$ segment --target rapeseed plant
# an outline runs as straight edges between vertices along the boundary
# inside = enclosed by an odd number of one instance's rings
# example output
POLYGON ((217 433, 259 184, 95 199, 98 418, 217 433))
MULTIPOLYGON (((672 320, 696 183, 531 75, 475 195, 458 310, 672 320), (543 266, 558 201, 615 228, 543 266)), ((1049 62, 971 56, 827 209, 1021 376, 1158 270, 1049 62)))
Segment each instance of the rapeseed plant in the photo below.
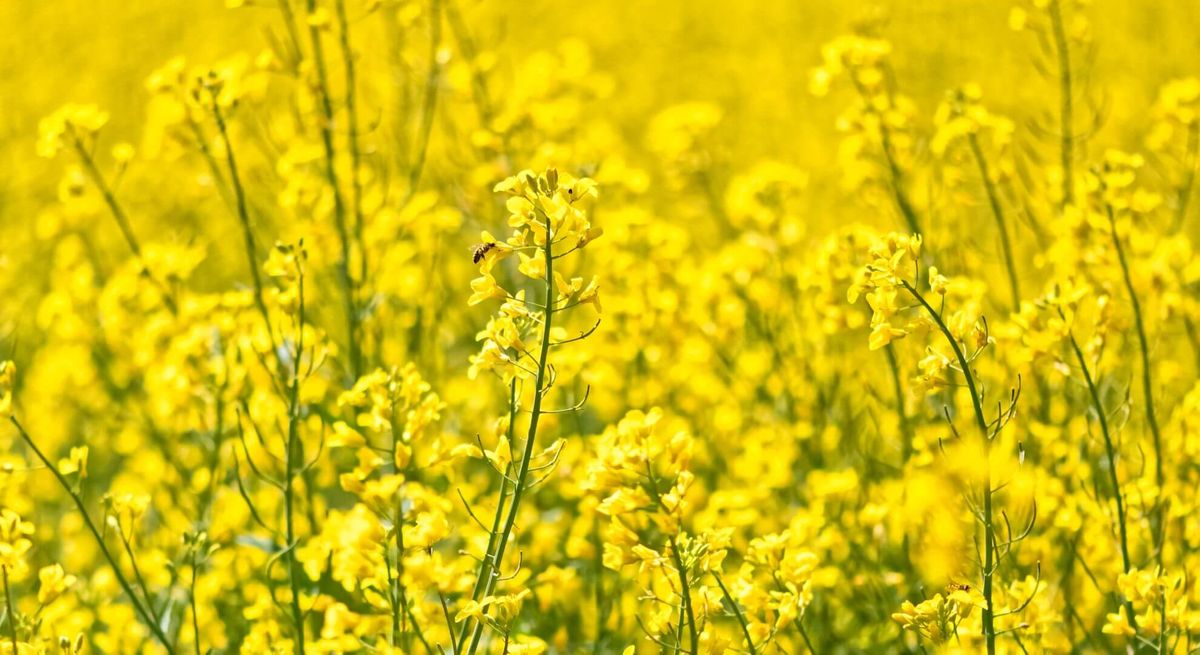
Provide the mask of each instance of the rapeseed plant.
POLYGON ((447 0, 293 0, 115 4, 104 0, 86 7, 57 2, 0 5, 15 34, 0 86, 12 100, 0 127, 0 214, 7 246, 0 256, 0 655, 115 653, 429 654, 650 653, 1193 653, 1200 645, 1200 517, 1194 491, 1200 479, 1200 314, 1195 189, 1200 156, 1200 84, 1186 54, 1200 25, 1179 5, 1058 0, 847 7, 821 3, 494 4, 447 0), (141 38, 108 42, 136 17, 141 38), (53 39, 56 58, 35 55, 42 38, 53 39))

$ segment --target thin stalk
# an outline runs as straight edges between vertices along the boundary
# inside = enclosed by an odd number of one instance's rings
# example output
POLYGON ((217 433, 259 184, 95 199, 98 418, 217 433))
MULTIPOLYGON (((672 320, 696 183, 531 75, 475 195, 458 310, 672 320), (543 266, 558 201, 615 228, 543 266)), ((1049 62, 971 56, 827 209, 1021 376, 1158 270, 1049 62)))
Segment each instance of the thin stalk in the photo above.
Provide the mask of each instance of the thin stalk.
POLYGON ((194 655, 201 655, 201 639, 198 618, 198 605, 196 599, 196 585, 198 574, 195 549, 191 554, 191 574, 189 598, 192 611, 192 624, 194 635, 193 643, 194 649, 194 655))
POLYGON ((1185 176, 1178 192, 1178 201, 1175 225, 1176 229, 1180 227, 1186 218, 1195 181, 1198 156, 1200 152, 1200 122, 1193 122, 1188 126, 1186 151, 1184 164, 1186 168, 1185 176))
POLYGON ((967 359, 958 342, 945 324, 937 310, 928 303, 924 296, 906 281, 901 281, 901 285, 918 301, 934 321, 939 330, 951 347, 959 364, 962 369, 972 402, 977 424, 982 434, 987 438, 988 434, 987 423, 982 406, 982 401, 967 359))
POLYGON ((234 191, 236 211, 242 230, 245 251, 254 289, 255 303, 261 315, 270 338, 274 343, 274 334, 268 309, 265 303, 264 287, 259 269, 257 248, 251 224, 246 196, 232 144, 230 140, 225 119, 217 100, 216 90, 210 90, 211 110, 220 135, 224 145, 226 164, 234 191))
POLYGON ((815 655, 816 651, 811 640, 811 639, 803 625, 803 617, 797 617, 795 624, 810 654, 815 655))
POLYGON ((676 540, 672 537, 669 541, 672 559, 676 567, 681 588, 680 590, 690 641, 692 655, 696 655, 699 651, 699 639, 695 616, 691 600, 690 588, 687 578, 687 572, 679 553, 676 540))
POLYGON ((593 564, 595 568, 594 595, 594 601, 596 616, 596 632, 592 651, 594 655, 598 655, 604 640, 605 607, 606 603, 603 582, 603 556, 598 516, 594 514, 592 539, 593 553, 593 564))
MULTIPOLYGON (((1115 214, 1111 205, 1105 202, 1105 208, 1109 223, 1111 237, 1123 275, 1124 284, 1126 288, 1134 315, 1142 366, 1142 387, 1145 405, 1146 419, 1151 431, 1155 453, 1155 476, 1156 484, 1160 490, 1164 483, 1163 459, 1161 447, 1161 435, 1153 400, 1153 386, 1148 342, 1139 299, 1133 285, 1130 271, 1121 241, 1117 231, 1115 214)), ((1160 543, 1162 525, 1160 512, 1156 512, 1157 516, 1154 539, 1156 544, 1160 543)))
POLYGON ((915 209, 912 205, 903 186, 904 184, 903 173, 895 159, 891 142, 890 131, 881 121, 880 131, 882 148, 892 181, 893 193, 896 204, 903 217, 911 233, 919 235, 923 234, 915 209))
POLYGON ((335 0, 335 7, 339 30, 339 41, 344 67, 345 86, 343 100, 347 114, 348 126, 348 148, 351 159, 351 187, 353 203, 355 237, 359 247, 359 282, 365 281, 368 265, 366 249, 363 236, 364 230, 364 215, 362 205, 361 152, 359 141, 359 117, 357 103, 357 74, 351 42, 349 21, 347 17, 345 0, 335 0))
MULTIPOLYGON (((409 612, 407 595, 403 587, 403 558, 405 550, 402 527, 403 517, 401 507, 397 507, 394 523, 394 541, 396 549, 396 597, 399 608, 406 616, 409 612)), ((405 625, 397 637, 405 642, 405 646, 408 647, 407 630, 405 625)))
POLYGON ((437 106, 439 92, 438 85, 441 69, 441 65, 438 58, 438 51, 441 47, 442 33, 440 0, 431 0, 431 32, 429 56, 429 69, 427 75, 421 114, 421 119, 416 158, 410 172, 407 198, 411 198, 416 192, 424 169, 437 106))
MULTIPOLYGON (((392 614, 392 626, 391 645, 398 648, 403 633, 402 616, 402 601, 406 602, 402 594, 403 557, 404 551, 402 528, 403 522, 403 498, 396 498, 395 511, 393 515, 394 543, 396 551, 396 565, 394 578, 388 548, 385 542, 384 559, 389 579, 389 598, 392 614)), ((394 474, 401 474, 396 465, 396 457, 400 431, 394 395, 390 398, 391 428, 391 441, 390 456, 394 474)))
POLYGON ((133 230, 126 213, 115 197, 114 193, 97 167, 93 158, 77 135, 72 133, 73 146, 89 177, 100 192, 130 251, 137 259, 143 275, 159 290, 164 305, 172 315, 178 315, 178 307, 163 282, 152 275, 146 265, 140 243, 133 230))
MULTIPOLYGON (((1129 573, 1131 566, 1131 558, 1129 552, 1126 517, 1123 497, 1117 472, 1116 451, 1111 435, 1105 410, 1101 401, 1098 389, 1093 379, 1082 350, 1073 334, 1068 330, 1068 338, 1082 372, 1101 430, 1109 463, 1110 478, 1116 503, 1118 518, 1118 527, 1122 557, 1123 573, 1129 573)), ((1129 619, 1136 631, 1136 621, 1131 603, 1126 599, 1126 607, 1129 614, 1129 619)), ((1059 312, 1065 321, 1065 315, 1060 308, 1059 312)))
MULTIPOLYGON (((483 591, 485 582, 494 574, 495 568, 491 559, 496 546, 506 503, 507 486, 511 467, 511 462, 501 476, 498 504, 489 533, 489 539, 485 554, 480 563, 480 568, 472 592, 471 600, 479 600, 483 591)), ((507 435, 511 445, 514 435, 515 423, 518 411, 517 399, 517 386, 515 377, 510 383, 509 419, 507 435)), ((470 623, 469 619, 463 625, 456 641, 460 644, 465 644, 470 623)))
POLYGON ((1062 197, 1061 206, 1065 207, 1073 201, 1074 194, 1073 179, 1074 137, 1074 114, 1072 88, 1073 83, 1069 44, 1062 14, 1061 0, 1051 0, 1048 9, 1059 67, 1060 99, 1060 161, 1062 169, 1062 197))
POLYGON ((446 602, 445 597, 439 589, 438 596, 447 626, 447 633, 451 641, 451 653, 459 653, 457 641, 454 634, 453 621, 450 615, 448 606, 446 602))
POLYGON ((903 461, 907 462, 912 453, 912 437, 905 405, 905 397, 901 380, 901 375, 898 361, 895 354, 893 345, 889 343, 885 349, 892 380, 897 414, 900 425, 903 442, 901 446, 903 461))
MULTIPOLYGON (((545 305, 542 337, 530 420, 521 461, 512 494, 512 498, 503 527, 497 538, 495 551, 491 556, 490 572, 483 585, 482 597, 489 595, 494 587, 498 572, 519 511, 529 472, 539 421, 542 414, 542 402, 546 387, 552 320, 554 312, 555 290, 553 271, 552 235, 551 222, 547 216, 544 255, 546 269, 545 282, 545 305)), ((482 623, 477 623, 467 653, 473 655, 477 649, 483 627, 482 623)))
POLYGON ((303 54, 301 50, 300 41, 294 13, 291 7, 290 0, 278 0, 278 4, 293 48, 293 67, 302 59, 303 54))
MULTIPOLYGON (((329 88, 328 76, 319 27, 310 24, 309 33, 313 60, 317 73, 317 87, 319 104, 322 114, 320 129, 325 161, 325 173, 333 196, 335 227, 339 237, 341 249, 338 270, 342 285, 347 319, 347 351, 352 375, 356 380, 361 373, 362 365, 359 338, 359 324, 356 283, 350 272, 351 240, 347 224, 345 203, 341 190, 336 165, 336 152, 333 133, 334 115, 329 88)), ((307 8, 310 15, 316 11, 316 0, 307 0, 307 8)))
POLYGON ((12 653, 15 655, 19 653, 18 646, 18 639, 16 625, 17 610, 13 601, 11 592, 7 567, 0 567, 0 573, 2 575, 4 590, 8 612, 8 620, 12 645, 12 653))
POLYGON ((388 579, 388 601, 391 614, 391 622, 390 645, 398 648, 401 632, 401 611, 399 605, 399 596, 397 588, 397 582, 392 569, 390 548, 385 541, 384 546, 384 562, 388 579))
POLYGON ((59 472, 57 468, 38 447, 26 430, 16 417, 12 416, 10 420, 16 428, 24 441, 48 470, 53 474, 59 483, 71 498, 123 591, 133 606, 140 618, 169 655, 174 655, 174 649, 170 641, 158 623, 152 619, 150 614, 142 604, 125 575, 119 567, 112 553, 86 510, 81 497, 73 491, 70 482, 59 472))
POLYGON ((134 579, 142 589, 142 594, 151 617, 158 623, 161 619, 154 606, 149 587, 144 578, 136 561, 136 558, 129 540, 119 526, 117 532, 124 549, 129 558, 134 575, 134 579))
POLYGON ((1010 289, 1012 308, 1013 313, 1020 311, 1020 301, 1021 297, 1014 258, 1008 230, 998 192, 985 157, 976 135, 972 133, 968 135, 967 141, 978 166, 990 207, 998 229, 1010 289))
POLYGON ((714 571, 714 577, 724 597, 730 604, 741 628, 743 632, 750 655, 757 655, 749 629, 748 623, 743 612, 728 590, 719 574, 714 571))
MULTIPOLYGON (((490 100, 490 95, 487 85, 487 79, 477 65, 478 48, 472 38, 464 20, 453 0, 447 0, 445 6, 447 18, 463 56, 471 71, 472 95, 480 114, 481 121, 486 128, 491 129, 494 112, 490 100)), ((506 136, 502 135, 502 139, 507 140, 506 136)))
MULTIPOLYGON (((409 621, 411 619, 413 631, 428 653, 433 653, 414 614, 403 583, 403 577, 405 569, 403 558, 406 551, 403 536, 403 498, 398 498, 393 523, 395 532, 394 537, 396 552, 396 563, 395 594, 398 604, 409 621)), ((396 465, 396 455, 402 436, 399 425, 394 396, 391 400, 392 425, 391 436, 391 458, 394 473, 400 475, 401 471, 396 465)), ((408 636, 407 626, 404 626, 403 632, 405 649, 409 651, 409 645, 411 641, 408 636)), ((397 626, 397 619, 394 613, 393 626, 397 626)))
POLYGON ((894 200, 911 233, 923 235, 916 212, 904 189, 904 173, 896 160, 892 142, 890 130, 884 117, 870 100, 870 96, 865 87, 858 80, 853 73, 850 77, 863 101, 866 110, 875 115, 879 124, 880 144, 885 164, 888 170, 894 200))
MULTIPOLYGON (((996 548, 993 521, 993 491, 991 487, 990 463, 985 463, 985 472, 983 484, 983 522, 985 533, 982 594, 986 603, 982 611, 982 627, 988 655, 995 655, 996 632, 994 623, 993 586, 994 565, 996 548)), ((952 349, 965 379, 971 399, 976 420, 985 448, 985 454, 990 462, 991 439, 980 396, 969 362, 958 342, 944 322, 939 312, 928 303, 924 296, 906 281, 901 281, 902 286, 922 305, 952 349)))
POLYGON ((189 111, 186 115, 186 120, 193 135, 196 145, 214 178, 218 191, 226 203, 231 206, 235 203, 229 194, 230 194, 224 174, 220 171, 220 166, 209 145, 207 138, 200 125, 189 111))
POLYGON ((1111 435, 1105 409, 1081 348, 1073 334, 1068 332, 1068 338, 1082 372, 1098 421, 1105 444, 1106 452, 1109 463, 1110 481, 1113 486, 1119 522, 1119 533, 1123 564, 1123 572, 1128 573, 1131 567, 1131 558, 1129 552, 1124 503, 1117 472, 1115 447, 1111 435))
POLYGON ((295 533, 294 490, 295 468, 299 447, 299 391, 300 381, 299 368, 303 345, 304 306, 303 275, 298 281, 299 287, 298 343, 293 357, 293 368, 288 401, 288 429, 285 460, 284 496, 285 502, 286 555, 288 567, 288 580, 291 593, 291 610, 296 632, 295 652, 299 655, 305 655, 305 638, 303 616, 299 600, 299 585, 295 552, 295 533))

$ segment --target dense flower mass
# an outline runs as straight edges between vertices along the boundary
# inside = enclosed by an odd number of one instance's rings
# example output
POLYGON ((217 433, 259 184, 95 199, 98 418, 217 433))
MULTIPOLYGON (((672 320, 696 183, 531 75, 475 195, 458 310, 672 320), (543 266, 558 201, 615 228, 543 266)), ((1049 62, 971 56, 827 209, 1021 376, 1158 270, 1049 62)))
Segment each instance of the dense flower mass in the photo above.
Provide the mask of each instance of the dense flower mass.
POLYGON ((246 0, 71 3, 0 2, 5 32, 0 131, 0 575, 0 655, 377 653, 382 655, 1015 653, 1198 653, 1200 643, 1200 263, 1191 240, 1200 238, 1200 73, 1193 53, 1200 17, 1180 3, 1052 0, 719 3, 705 0, 489 3, 472 0, 246 0))

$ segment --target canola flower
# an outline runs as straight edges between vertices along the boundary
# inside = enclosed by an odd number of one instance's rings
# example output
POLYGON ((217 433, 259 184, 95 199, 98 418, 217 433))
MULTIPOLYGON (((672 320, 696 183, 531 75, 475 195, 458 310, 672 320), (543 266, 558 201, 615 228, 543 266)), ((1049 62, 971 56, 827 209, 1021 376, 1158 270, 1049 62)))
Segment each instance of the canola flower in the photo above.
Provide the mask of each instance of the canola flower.
POLYGON ((142 7, 4 6, 0 14, 33 35, 62 31, 63 62, 16 56, 0 81, 15 99, 0 134, 0 215, 7 242, 0 265, 0 654, 166 653, 382 654, 1191 653, 1200 648, 1200 520, 1194 493, 1200 469, 1200 321, 1196 175, 1200 160, 1200 84, 1187 56, 1192 17, 1165 4, 1014 0, 979 8, 934 2, 930 11, 796 3, 512 6, 449 0, 229 0, 222 6, 168 2, 153 11, 168 26, 116 51, 97 35, 142 7), (72 47, 89 48, 87 62, 64 75, 72 47))

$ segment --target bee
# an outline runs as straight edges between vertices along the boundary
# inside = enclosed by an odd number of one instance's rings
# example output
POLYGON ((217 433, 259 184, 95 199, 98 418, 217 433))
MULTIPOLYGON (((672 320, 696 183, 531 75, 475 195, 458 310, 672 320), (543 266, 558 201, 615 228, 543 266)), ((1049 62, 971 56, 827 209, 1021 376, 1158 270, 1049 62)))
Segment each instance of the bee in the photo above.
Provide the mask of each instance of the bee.
POLYGON ((471 246, 473 263, 478 264, 497 244, 490 242, 478 244, 471 246))
POLYGON ((969 592, 971 588, 970 584, 952 582, 946 586, 946 590, 950 592, 957 591, 965 591, 969 592))

